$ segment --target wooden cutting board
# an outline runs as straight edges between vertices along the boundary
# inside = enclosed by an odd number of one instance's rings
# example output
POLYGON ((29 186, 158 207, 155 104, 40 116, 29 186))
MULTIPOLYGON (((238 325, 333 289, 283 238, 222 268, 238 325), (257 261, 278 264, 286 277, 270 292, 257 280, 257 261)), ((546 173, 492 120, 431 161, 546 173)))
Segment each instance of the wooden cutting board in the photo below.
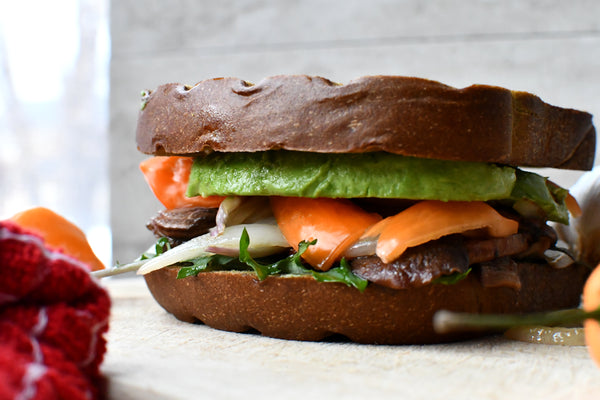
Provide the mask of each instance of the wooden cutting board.
POLYGON ((154 302, 141 277, 103 280, 113 300, 107 355, 101 368, 108 381, 109 399, 272 399, 367 399, 386 398, 421 399, 600 399, 600 371, 590 359, 585 348, 530 344, 494 337, 452 344, 417 346, 381 346, 334 342, 319 343, 287 341, 262 337, 256 334, 238 334, 214 330, 203 325, 186 324, 175 319, 154 302))

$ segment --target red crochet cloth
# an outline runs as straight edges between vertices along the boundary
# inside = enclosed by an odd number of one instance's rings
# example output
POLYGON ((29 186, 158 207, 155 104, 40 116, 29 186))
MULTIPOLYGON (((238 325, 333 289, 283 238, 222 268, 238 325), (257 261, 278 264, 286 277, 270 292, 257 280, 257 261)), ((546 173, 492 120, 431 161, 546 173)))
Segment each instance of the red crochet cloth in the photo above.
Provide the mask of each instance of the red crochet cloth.
POLYGON ((103 336, 108 329, 110 302, 107 292, 92 278, 86 265, 58 251, 47 249, 40 237, 30 233, 7 221, 0 221, 0 399, 96 399, 102 397, 100 386, 101 378, 99 367, 106 350, 106 342, 103 336))

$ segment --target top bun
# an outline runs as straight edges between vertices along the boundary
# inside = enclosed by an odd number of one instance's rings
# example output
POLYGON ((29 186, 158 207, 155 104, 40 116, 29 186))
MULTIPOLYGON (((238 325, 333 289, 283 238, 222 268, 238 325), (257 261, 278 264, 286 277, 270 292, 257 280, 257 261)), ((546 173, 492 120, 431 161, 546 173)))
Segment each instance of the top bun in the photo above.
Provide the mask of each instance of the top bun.
POLYGON ((433 81, 417 78, 393 76, 371 76, 359 78, 343 85, 319 77, 301 76, 274 76, 263 80, 256 85, 234 78, 221 78, 202 81, 193 86, 177 84, 166 84, 147 94, 138 120, 137 142, 140 152, 157 155, 194 155, 209 151, 234 152, 250 152, 280 149, 299 151, 340 153, 382 151, 403 155, 437 159, 490 162, 531 167, 548 167, 587 170, 593 168, 595 149, 595 132, 591 115, 585 112, 551 106, 534 95, 486 85, 476 85, 458 89, 433 81))

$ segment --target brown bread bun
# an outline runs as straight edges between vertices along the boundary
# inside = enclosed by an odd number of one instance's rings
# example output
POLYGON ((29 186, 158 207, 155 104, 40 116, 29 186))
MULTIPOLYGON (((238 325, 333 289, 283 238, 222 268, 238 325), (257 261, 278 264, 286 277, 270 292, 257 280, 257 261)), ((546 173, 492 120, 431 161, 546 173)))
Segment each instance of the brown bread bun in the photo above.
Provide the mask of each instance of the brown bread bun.
POLYGON ((260 282, 252 272, 209 272, 182 279, 176 279, 178 268, 165 268, 145 275, 146 282, 156 301, 166 310, 182 321, 201 322, 218 329, 236 332, 255 330, 266 336, 285 339, 316 341, 338 334, 360 343, 395 344, 436 343, 462 339, 478 335, 474 333, 467 333, 440 335, 434 332, 432 322, 435 311, 442 309, 456 311, 490 313, 508 313, 531 312, 572 307, 579 305, 582 287, 590 270, 580 265, 556 270, 546 264, 518 263, 518 269, 522 287, 518 290, 506 287, 484 288, 475 272, 454 285, 438 284, 404 290, 395 290, 371 283, 363 293, 339 283, 321 283, 309 276, 274 276, 260 282))
POLYGON ((191 155, 210 150, 228 152, 248 152, 282 149, 300 151, 338 153, 380 151, 419 157, 455 160, 493 162, 520 166, 592 169, 595 149, 595 133, 590 113, 550 106, 534 95, 493 86, 475 85, 458 89, 430 80, 395 76, 372 76, 359 78, 344 85, 337 84, 323 78, 304 76, 273 76, 254 85, 235 78, 205 80, 194 85, 166 84, 149 93, 139 117, 137 131, 137 144, 141 152, 157 155, 191 155))
MULTIPOLYGON (((434 159, 490 162, 517 166, 592 169, 595 152, 595 131, 590 113, 548 105, 534 95, 491 86, 476 85, 458 89, 425 79, 391 76, 363 77, 341 85, 320 77, 298 76, 274 76, 254 85, 235 78, 205 80, 194 85, 166 84, 146 94, 138 119, 137 142, 139 150, 147 154, 195 156, 208 152, 253 152, 279 149, 296 151, 330 153, 351 153, 377 151, 434 159)), ((363 293, 339 283, 321 283, 308 276, 271 276, 260 282, 251 272, 205 272, 193 277, 176 280, 177 268, 167 267, 144 275, 149 288, 160 305, 181 320, 192 322, 200 321, 215 328, 238 332, 254 330, 271 337, 300 340, 321 340, 333 335, 342 335, 355 342, 388 344, 411 343, 434 343, 465 338, 470 335, 438 335, 433 331, 432 318, 436 310, 490 313, 514 313, 552 310, 577 306, 588 270, 580 265, 555 270, 540 258, 539 263, 517 262, 521 287, 483 287, 478 267, 463 280, 453 285, 432 284, 406 289, 391 289, 371 282, 363 293)), ((529 254, 542 254, 546 248, 529 254)))

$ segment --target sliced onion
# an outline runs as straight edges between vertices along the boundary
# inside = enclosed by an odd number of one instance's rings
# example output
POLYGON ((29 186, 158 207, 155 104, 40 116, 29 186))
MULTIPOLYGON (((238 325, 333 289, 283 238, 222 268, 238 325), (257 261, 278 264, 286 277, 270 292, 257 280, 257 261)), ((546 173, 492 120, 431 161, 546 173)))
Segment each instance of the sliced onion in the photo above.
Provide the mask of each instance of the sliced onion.
POLYGON ((576 261, 566 253, 558 250, 549 249, 544 252, 544 257, 546 260, 553 268, 560 269, 567 267, 573 264, 576 261))
POLYGON ((233 256, 239 256, 239 241, 244 227, 246 228, 250 239, 250 243, 248 251, 252 257, 261 257, 277 253, 290 246, 276 224, 257 223, 253 224, 236 225, 226 228, 222 236, 230 238, 230 240, 218 242, 213 245, 209 245, 206 250, 211 253, 233 256))
POLYGON ((247 223, 253 223, 273 215, 269 203, 268 197, 241 197, 235 196, 233 197, 228 197, 221 202, 216 217, 216 226, 211 232, 213 236, 223 233, 226 227, 247 223))
POLYGON ((169 250, 158 256, 147 261, 137 272, 138 275, 143 275, 176 263, 179 262, 189 260, 198 257, 207 253, 206 249, 210 244, 220 240, 220 236, 212 236, 208 233, 197 237, 169 250))
POLYGON ((565 327, 530 326, 528 327, 517 327, 507 330, 504 335, 506 337, 513 340, 542 344, 571 346, 584 346, 585 344, 584 331, 582 327, 572 327, 574 328, 565 327))
POLYGON ((521 199, 514 202, 513 208, 521 215, 528 218, 541 218, 545 216, 545 214, 542 208, 534 202, 530 200, 526 199, 521 199))
POLYGON ((231 252, 231 249, 239 248, 239 242, 243 229, 246 228, 250 239, 250 244, 248 248, 250 255, 255 256, 262 256, 279 252, 284 248, 290 247, 276 224, 245 224, 228 227, 220 235, 214 236, 210 233, 197 237, 169 250, 158 256, 147 261, 136 273, 143 275, 176 263, 185 261, 205 255, 215 254, 214 250, 221 248, 231 252))
POLYGON ((377 237, 371 237, 369 238, 362 238, 360 239, 346 250, 343 255, 346 258, 350 259, 362 256, 367 256, 374 255, 375 253, 377 242, 377 237))

